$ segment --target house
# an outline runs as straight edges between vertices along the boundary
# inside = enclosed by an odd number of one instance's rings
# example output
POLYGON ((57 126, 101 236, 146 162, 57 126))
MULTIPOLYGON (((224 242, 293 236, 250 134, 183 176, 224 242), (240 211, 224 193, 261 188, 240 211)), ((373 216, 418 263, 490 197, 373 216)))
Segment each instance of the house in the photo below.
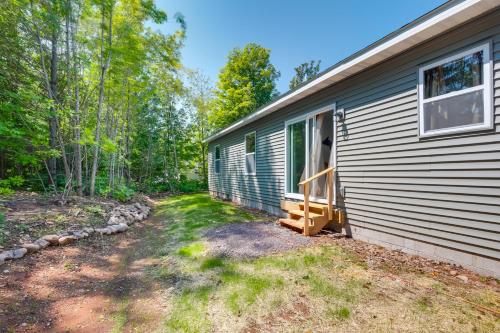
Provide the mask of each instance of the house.
POLYGON ((209 190, 212 195, 280 215, 289 214, 280 223, 312 235, 330 224, 355 238, 412 253, 459 264, 484 274, 500 277, 500 0, 462 0, 448 2, 324 71, 316 77, 208 138, 209 146, 209 190))

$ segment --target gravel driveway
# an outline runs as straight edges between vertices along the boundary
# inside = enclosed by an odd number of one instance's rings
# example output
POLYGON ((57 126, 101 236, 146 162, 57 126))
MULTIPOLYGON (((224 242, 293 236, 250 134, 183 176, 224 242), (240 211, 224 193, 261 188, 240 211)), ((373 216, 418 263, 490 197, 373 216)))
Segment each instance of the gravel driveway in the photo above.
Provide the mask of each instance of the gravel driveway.
POLYGON ((204 235, 209 244, 211 254, 215 256, 221 256, 241 258, 254 258, 265 255, 289 250, 312 243, 312 239, 282 227, 272 222, 248 222, 246 223, 233 223, 224 225, 220 227, 208 230, 204 235))

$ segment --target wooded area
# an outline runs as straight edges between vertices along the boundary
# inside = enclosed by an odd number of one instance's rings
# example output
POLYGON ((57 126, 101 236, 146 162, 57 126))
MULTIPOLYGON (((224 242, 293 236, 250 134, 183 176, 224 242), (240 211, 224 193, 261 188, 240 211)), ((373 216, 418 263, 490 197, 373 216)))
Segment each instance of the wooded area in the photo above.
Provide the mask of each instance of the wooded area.
POLYGON ((186 25, 181 15, 169 16, 156 8, 153 1, 135 0, 118 1, 110 0, 85 1, 75 0, 25 1, 9 1, 0 4, 1 53, 0 70, 0 173, 2 192, 6 193, 20 184, 36 190, 95 195, 127 196, 132 190, 176 190, 181 186, 187 171, 196 170, 195 184, 183 186, 203 186, 206 182, 206 162, 202 140, 206 130, 206 101, 210 95, 209 83, 201 74, 184 68, 180 61, 180 52, 185 36, 186 25), (146 27, 147 20, 163 24, 167 19, 177 21, 178 29, 174 34, 166 35, 146 27))
MULTIPOLYGON (((270 50, 253 43, 230 52, 226 66, 222 68, 215 90, 204 73, 186 68, 181 61, 181 50, 186 37, 187 24, 182 14, 169 15, 155 6, 154 0, 8 0, 0 3, 0 194, 8 194, 18 188, 49 193, 105 196, 126 199, 134 192, 187 191, 205 189, 207 185, 207 146, 202 142, 209 134, 248 114, 277 96, 276 83, 280 73, 270 62, 270 50), (177 30, 170 34, 153 30, 150 23, 162 24, 170 20, 177 24, 177 30)), ((296 85, 309 77, 303 75, 294 79, 296 85)))

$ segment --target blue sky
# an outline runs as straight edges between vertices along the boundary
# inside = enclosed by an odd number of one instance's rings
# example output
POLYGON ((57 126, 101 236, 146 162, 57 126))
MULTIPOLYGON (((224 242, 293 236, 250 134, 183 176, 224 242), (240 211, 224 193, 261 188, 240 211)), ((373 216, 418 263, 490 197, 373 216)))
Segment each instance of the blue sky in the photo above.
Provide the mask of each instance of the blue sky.
MULTIPOLYGON (((447 1, 444 0, 329 0, 288 0, 156 0, 157 5, 172 17, 177 12, 182 12, 187 22, 187 37, 182 53, 182 61, 186 67, 201 70, 215 84, 219 72, 226 62, 229 51, 235 47, 242 47, 251 41, 271 49, 271 61, 282 74, 277 86, 280 93, 288 91, 288 84, 294 73, 293 68, 308 60, 321 60, 321 70, 326 68, 447 1)), ((177 26, 172 22, 152 27, 167 33, 173 31, 177 26)))

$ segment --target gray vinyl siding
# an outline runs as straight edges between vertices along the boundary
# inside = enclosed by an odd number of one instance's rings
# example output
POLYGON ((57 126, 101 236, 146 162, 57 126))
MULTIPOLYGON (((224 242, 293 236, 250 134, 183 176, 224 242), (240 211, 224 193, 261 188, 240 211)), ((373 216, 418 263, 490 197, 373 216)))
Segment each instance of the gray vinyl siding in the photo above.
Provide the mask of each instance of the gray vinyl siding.
POLYGON ((338 186, 344 190, 345 197, 338 197, 338 205, 346 208, 349 226, 363 228, 500 260, 500 9, 487 15, 350 78, 211 142, 209 158, 210 167, 209 188, 212 193, 247 203, 274 212, 279 211, 280 200, 284 198, 285 150, 284 121, 336 102, 337 108, 346 109, 345 132, 338 126, 337 153, 338 186), (419 138, 417 86, 419 66, 486 41, 490 41, 493 61, 493 85, 494 129, 484 131, 427 138, 419 138), (257 175, 244 176, 244 134, 256 130, 257 175), (221 175, 213 174, 212 155, 215 144, 221 144, 221 175))

